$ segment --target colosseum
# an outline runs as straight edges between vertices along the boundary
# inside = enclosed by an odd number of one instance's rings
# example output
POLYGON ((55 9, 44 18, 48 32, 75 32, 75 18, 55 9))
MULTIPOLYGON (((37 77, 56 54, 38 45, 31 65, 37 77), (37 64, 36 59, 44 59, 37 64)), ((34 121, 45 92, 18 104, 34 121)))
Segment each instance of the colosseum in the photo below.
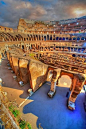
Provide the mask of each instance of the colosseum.
POLYGON ((0 127, 2 126, 7 129, 18 129, 20 128, 19 124, 13 115, 11 111, 12 110, 8 111, 10 103, 14 103, 17 105, 17 109, 22 112, 21 118, 31 123, 33 129, 59 129, 57 128, 64 129, 75 129, 76 127, 79 129, 86 129, 86 16, 81 17, 69 19, 56 21, 51 21, 47 22, 43 21, 38 21, 21 18, 20 17, 17 29, 15 29, 3 26, 0 26, 0 93, 1 97, 0 104, 1 117, 0 119, 1 123, 0 127), (5 118, 9 118, 6 120, 5 118), (75 123, 74 125, 73 120, 75 123), (69 119, 69 124, 68 122, 69 119), (73 128, 72 126, 73 123, 73 128))

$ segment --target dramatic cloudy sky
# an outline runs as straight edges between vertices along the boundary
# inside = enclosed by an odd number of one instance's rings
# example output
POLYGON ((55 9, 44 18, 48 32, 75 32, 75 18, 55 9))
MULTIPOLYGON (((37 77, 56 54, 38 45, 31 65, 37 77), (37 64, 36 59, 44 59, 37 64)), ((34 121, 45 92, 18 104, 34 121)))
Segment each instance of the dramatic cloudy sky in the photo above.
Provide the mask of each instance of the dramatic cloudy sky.
POLYGON ((18 24, 19 18, 23 18, 37 20, 43 20, 47 21, 54 20, 61 20, 65 19, 78 17, 86 15, 86 0, 0 0, 0 25, 5 26, 16 28, 18 24))

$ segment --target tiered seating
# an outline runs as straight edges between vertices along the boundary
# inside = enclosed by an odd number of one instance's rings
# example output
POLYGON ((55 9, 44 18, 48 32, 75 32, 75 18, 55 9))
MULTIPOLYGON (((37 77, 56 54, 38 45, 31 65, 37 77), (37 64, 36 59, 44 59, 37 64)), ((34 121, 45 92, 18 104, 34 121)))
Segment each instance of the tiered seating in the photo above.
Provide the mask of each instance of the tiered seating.
POLYGON ((46 64, 51 65, 55 67, 57 67, 68 70, 72 70, 72 71, 84 73, 84 69, 86 68, 86 58, 82 57, 84 58, 76 57, 72 57, 71 55, 63 54, 55 54, 53 55, 49 55, 51 56, 44 55, 39 58, 39 60, 46 64))

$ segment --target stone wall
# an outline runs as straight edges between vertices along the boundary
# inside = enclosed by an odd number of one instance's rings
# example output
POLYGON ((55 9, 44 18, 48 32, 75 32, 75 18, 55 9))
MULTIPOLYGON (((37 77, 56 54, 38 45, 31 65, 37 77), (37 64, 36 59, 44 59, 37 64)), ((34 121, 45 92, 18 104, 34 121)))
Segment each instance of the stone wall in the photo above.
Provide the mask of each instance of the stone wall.
POLYGON ((18 82, 21 81, 25 84, 29 82, 30 84, 30 86, 32 89, 34 93, 46 80, 48 72, 48 65, 46 65, 43 63, 39 61, 32 59, 30 58, 32 57, 28 57, 30 56, 26 54, 26 57, 23 52, 20 51, 20 53, 19 53, 19 49, 15 48, 15 49, 8 51, 7 52, 7 57, 11 66, 17 77, 17 80, 18 82))
POLYGON ((17 76, 19 68, 18 65, 18 59, 19 61, 18 57, 12 56, 12 61, 14 68, 13 66, 13 70, 17 76))
POLYGON ((41 85, 42 87, 42 85, 46 80, 48 72, 48 66, 44 64, 37 61, 36 62, 31 60, 30 61, 28 69, 29 75, 30 85, 33 90, 34 91, 36 91, 41 85))
POLYGON ((0 31, 3 32, 13 32, 13 28, 6 27, 4 26, 0 26, 0 31))
POLYGON ((29 79, 28 71, 27 68, 28 64, 28 60, 22 59, 23 58, 19 59, 19 74, 20 78, 23 82, 24 84, 28 83, 29 79))

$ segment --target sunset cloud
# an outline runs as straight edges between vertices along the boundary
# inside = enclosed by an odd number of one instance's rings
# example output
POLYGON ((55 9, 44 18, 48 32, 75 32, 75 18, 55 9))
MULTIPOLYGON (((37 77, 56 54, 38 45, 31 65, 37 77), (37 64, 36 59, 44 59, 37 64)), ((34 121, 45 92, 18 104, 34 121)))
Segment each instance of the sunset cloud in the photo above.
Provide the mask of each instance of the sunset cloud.
POLYGON ((0 3, 0 25, 4 26, 8 26, 11 27, 16 28, 18 24, 19 18, 23 18, 37 20, 49 21, 50 20, 59 20, 71 18, 80 17, 86 15, 86 1, 84 0, 80 1, 82 0, 76 0, 72 1, 66 0, 52 0, 54 1, 50 0, 1 0, 0 3))

